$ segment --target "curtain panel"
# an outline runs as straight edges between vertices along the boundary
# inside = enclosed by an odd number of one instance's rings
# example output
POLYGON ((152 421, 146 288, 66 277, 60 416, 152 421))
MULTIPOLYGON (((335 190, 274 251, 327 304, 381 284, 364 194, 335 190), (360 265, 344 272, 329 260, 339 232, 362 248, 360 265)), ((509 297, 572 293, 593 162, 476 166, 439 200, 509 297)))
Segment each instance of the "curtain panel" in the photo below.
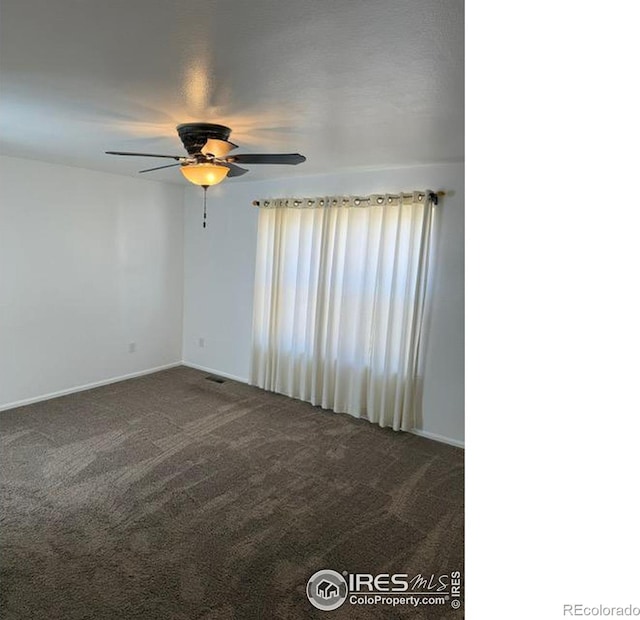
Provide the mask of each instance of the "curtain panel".
POLYGON ((429 277, 434 217, 434 194, 424 191, 407 194, 358 197, 283 198, 260 201, 253 320, 251 384, 338 412, 347 413, 396 430, 411 430, 414 426, 417 404, 418 364, 429 277))

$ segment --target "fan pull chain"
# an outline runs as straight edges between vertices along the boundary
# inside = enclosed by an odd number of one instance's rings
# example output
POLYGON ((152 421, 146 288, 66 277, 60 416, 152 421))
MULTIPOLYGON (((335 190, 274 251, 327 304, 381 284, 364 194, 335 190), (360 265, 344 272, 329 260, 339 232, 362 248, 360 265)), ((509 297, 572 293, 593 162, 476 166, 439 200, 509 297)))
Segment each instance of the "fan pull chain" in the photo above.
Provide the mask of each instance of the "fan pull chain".
POLYGON ((203 221, 203 228, 206 228, 207 207, 207 192, 208 186, 204 185, 203 187, 202 185, 204 192, 204 202, 203 221))

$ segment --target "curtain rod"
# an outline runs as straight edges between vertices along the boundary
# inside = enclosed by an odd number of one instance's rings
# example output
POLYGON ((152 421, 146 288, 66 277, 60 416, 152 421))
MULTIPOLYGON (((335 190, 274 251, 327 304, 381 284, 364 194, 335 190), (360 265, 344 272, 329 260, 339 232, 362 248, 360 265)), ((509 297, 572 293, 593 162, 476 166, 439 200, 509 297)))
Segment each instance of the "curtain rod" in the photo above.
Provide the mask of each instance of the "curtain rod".
MULTIPOLYGON (((439 190, 441 191, 434 192, 432 191, 426 192, 427 195, 434 204, 438 205, 438 199, 446 195, 445 191, 439 190)), ((405 194, 389 194, 387 195, 389 199, 401 199, 404 197, 410 197, 414 194, 409 193, 405 194)), ((364 197, 355 199, 357 205, 360 202, 367 202, 373 199, 370 197, 364 197)), ((255 199, 252 203, 253 206, 260 206, 260 201, 255 199)))

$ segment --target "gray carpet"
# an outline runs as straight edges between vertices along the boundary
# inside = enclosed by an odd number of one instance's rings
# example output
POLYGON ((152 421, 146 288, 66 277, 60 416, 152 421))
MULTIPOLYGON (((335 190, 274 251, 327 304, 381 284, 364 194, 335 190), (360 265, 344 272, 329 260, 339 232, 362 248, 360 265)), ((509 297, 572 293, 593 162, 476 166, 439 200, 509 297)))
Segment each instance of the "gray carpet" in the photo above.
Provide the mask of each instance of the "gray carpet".
POLYGON ((463 612, 447 606, 419 609, 344 605, 334 612, 313 609, 304 592, 308 578, 322 568, 353 572, 446 573, 463 569, 463 451, 406 433, 398 433, 235 382, 210 383, 200 371, 182 367, 0 413, 1 483, 0 565, 1 617, 5 619, 133 619, 166 620, 342 618, 463 618, 463 612))

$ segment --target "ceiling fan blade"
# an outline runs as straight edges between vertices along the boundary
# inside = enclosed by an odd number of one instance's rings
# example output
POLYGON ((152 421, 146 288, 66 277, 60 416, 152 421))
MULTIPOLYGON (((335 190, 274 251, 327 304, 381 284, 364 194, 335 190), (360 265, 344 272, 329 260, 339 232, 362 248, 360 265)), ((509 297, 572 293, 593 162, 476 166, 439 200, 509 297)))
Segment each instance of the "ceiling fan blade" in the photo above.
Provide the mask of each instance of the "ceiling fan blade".
POLYGON ((205 144, 201 149, 200 152, 205 155, 212 155, 218 158, 221 158, 227 155, 233 149, 237 148, 237 145, 227 140, 223 140, 215 138, 209 138, 205 144))
POLYGON ((279 164, 296 165, 306 161, 306 157, 297 153, 292 153, 288 154, 242 154, 230 156, 223 160, 230 163, 249 164, 279 164))
POLYGON ((144 173, 157 170, 173 167, 179 166, 182 164, 178 163, 174 163, 176 164, 171 164, 152 168, 139 171, 139 173, 144 173))
POLYGON ((224 166, 229 169, 227 176, 228 178, 242 176, 249 171, 246 169, 228 162, 225 162, 218 165, 224 166))
POLYGON ((176 156, 156 154, 143 153, 131 152, 107 151, 106 150, 106 154, 126 156, 154 157, 163 158, 169 158, 174 160, 179 161, 184 158, 181 156, 176 156))

